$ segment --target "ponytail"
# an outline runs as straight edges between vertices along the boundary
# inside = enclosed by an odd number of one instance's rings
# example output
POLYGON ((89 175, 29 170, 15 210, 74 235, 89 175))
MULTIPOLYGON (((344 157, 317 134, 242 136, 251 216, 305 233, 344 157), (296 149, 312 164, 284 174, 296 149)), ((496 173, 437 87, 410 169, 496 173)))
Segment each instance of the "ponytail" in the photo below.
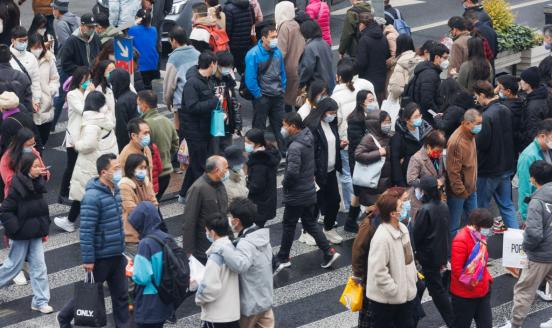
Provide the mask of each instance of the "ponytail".
POLYGON ((356 91, 355 90, 354 83, 352 81, 348 81, 346 84, 347 88, 352 92, 356 91))

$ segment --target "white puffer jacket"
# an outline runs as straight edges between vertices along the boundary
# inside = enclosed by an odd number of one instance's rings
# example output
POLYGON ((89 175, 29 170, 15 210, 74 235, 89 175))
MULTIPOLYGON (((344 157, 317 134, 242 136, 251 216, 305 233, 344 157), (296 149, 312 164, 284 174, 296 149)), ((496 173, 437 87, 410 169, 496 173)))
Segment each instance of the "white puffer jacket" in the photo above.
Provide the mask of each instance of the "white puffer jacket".
POLYGON ((18 58, 17 59, 23 66, 31 80, 31 87, 32 97, 34 102, 40 102, 42 93, 41 90, 39 67, 38 62, 36 58, 31 52, 27 51, 20 51, 12 47, 10 47, 12 58, 10 62, 11 67, 15 69, 24 73, 24 71, 14 58, 18 58))
POLYGON ((113 130, 115 123, 110 118, 107 112, 105 105, 99 112, 91 111, 85 111, 82 116, 82 122, 80 134, 74 145, 75 149, 78 153, 77 159, 71 180, 69 198, 73 200, 81 201, 85 191, 85 187, 90 178, 97 176, 96 161, 101 155, 109 153, 118 154, 118 148, 115 135, 113 130))
POLYGON ((416 55, 415 51, 408 50, 400 55, 397 59, 397 61, 388 83, 388 91, 390 96, 394 99, 399 99, 404 91, 404 89, 412 76, 415 68, 423 59, 416 55))
POLYGON ((48 50, 43 57, 39 59, 39 69, 41 92, 42 96, 40 102, 41 106, 39 111, 33 114, 33 120, 36 125, 41 125, 52 121, 54 117, 53 104, 53 97, 57 95, 59 91, 60 81, 59 75, 56 66, 56 60, 54 55, 48 50))
POLYGON ((107 111, 106 113, 108 113, 110 119, 114 122, 116 121, 115 108, 115 100, 113 91, 108 87, 104 90, 100 85, 95 88, 95 91, 101 92, 105 97, 106 101, 107 111))
POLYGON ((81 92, 78 88, 68 92, 66 98, 67 103, 68 107, 68 121, 66 130, 66 134, 65 143, 67 148, 73 148, 76 141, 79 137, 82 123, 82 117, 84 108, 84 104, 86 93, 81 92))

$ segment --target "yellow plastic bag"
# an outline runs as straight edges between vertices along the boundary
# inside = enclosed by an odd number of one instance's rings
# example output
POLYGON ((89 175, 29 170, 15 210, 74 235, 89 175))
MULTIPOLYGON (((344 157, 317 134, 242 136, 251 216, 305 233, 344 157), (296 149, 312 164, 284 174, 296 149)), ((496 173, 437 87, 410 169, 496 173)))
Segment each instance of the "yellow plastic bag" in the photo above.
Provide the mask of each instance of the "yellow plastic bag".
POLYGON ((340 298, 340 303, 347 307, 350 311, 354 312, 358 312, 362 308, 363 298, 363 287, 350 277, 344 290, 340 298))

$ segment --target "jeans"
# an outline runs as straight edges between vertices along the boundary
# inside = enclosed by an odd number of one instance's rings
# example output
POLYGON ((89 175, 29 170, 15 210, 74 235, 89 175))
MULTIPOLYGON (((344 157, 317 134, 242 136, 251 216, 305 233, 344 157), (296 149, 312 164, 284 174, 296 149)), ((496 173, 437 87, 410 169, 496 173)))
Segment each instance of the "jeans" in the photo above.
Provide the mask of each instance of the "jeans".
POLYGON ((430 269, 422 268, 422 271, 425 277, 425 281, 429 294, 432 298, 433 301, 441 316, 447 325, 449 327, 453 327, 453 322, 454 316, 451 303, 449 298, 449 294, 444 282, 444 278, 439 269, 430 269))
POLYGON ((477 195, 475 191, 466 199, 450 195, 449 195, 447 199, 447 203, 449 208, 451 220, 450 225, 451 237, 454 237, 460 228, 461 218, 463 212, 467 217, 471 211, 477 207, 477 195))
POLYGON ((342 149, 340 153, 342 164, 342 171, 340 175, 340 182, 341 182, 344 210, 349 211, 353 194, 354 194, 353 189, 352 178, 350 170, 349 159, 349 155, 348 150, 342 149))
MULTIPOLYGON (((128 287, 125 272, 125 268, 127 264, 126 258, 122 255, 100 259, 96 259, 93 271, 94 278, 96 283, 100 283, 107 282, 112 301, 113 315, 115 323, 117 328, 124 328, 129 327, 128 294, 128 287)), ((61 324, 68 324, 73 320, 74 316, 75 300, 71 299, 63 308, 59 313, 58 318, 61 324)))
POLYGON ((294 240, 295 232, 297 223, 300 217, 301 218, 301 222, 305 231, 311 235, 315 240, 318 247, 323 251, 324 255, 328 255, 331 247, 329 243, 316 221, 315 210, 316 212, 316 204, 311 205, 296 206, 288 205, 285 206, 283 217, 283 228, 281 246, 277 256, 281 262, 288 262, 290 250, 294 240))
POLYGON ((263 96, 253 100, 253 106, 254 110, 252 124, 252 128, 260 129, 264 131, 266 128, 266 123, 267 117, 269 118, 270 126, 277 141, 280 152, 283 153, 286 151, 286 145, 280 131, 284 116, 284 101, 283 96, 279 96, 271 97, 263 96))
POLYGON ((368 304, 372 322, 372 328, 415 328, 414 319, 414 300, 401 304, 384 304, 369 300, 369 306, 368 304))
POLYGON ((31 305, 36 308, 40 308, 48 304, 50 297, 50 293, 47 274, 47 269, 44 256, 44 249, 41 237, 29 240, 12 240, 10 250, 7 258, 0 268, 0 288, 6 285, 21 272, 25 261, 29 262, 29 273, 33 296, 31 305))
POLYGON ((340 201, 339 191, 337 181, 336 171, 334 170, 331 172, 327 173, 326 182, 325 184, 320 186, 320 188, 317 192, 317 201, 320 212, 324 217, 324 229, 328 231, 334 228, 334 226, 339 209, 339 205, 340 201))
POLYGON ((481 298, 473 298, 469 299, 455 296, 456 295, 451 295, 452 301, 452 306, 455 314, 454 321, 454 328, 470 328, 473 319, 475 319, 477 328, 492 328, 492 310, 490 300, 490 291, 487 295, 481 298))
POLYGON ((510 178, 512 174, 508 173, 497 177, 478 177, 477 182, 477 200, 479 208, 488 208, 490 205, 491 197, 493 197, 498 207, 503 220, 505 224, 508 228, 518 229, 519 225, 515 208, 512 199, 512 186, 510 178))
POLYGON ((62 70, 64 69, 59 69, 58 72, 60 77, 60 81, 59 94, 58 96, 54 98, 54 118, 52 122, 51 129, 51 131, 54 131, 57 123, 61 114, 66 98, 66 94, 67 94, 63 89, 63 85, 66 80, 69 76, 62 70))
POLYGON ((196 180, 204 173, 206 161, 209 155, 209 151, 210 141, 188 140, 188 142, 190 163, 185 175, 179 195, 185 198, 189 189, 196 180))

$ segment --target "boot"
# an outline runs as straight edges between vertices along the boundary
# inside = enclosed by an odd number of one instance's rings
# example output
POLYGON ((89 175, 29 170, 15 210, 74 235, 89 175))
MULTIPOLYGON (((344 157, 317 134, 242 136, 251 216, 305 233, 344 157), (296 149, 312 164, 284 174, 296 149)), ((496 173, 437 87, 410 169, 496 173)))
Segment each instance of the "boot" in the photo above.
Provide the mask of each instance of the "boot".
POLYGON ((360 206, 350 206, 348 217, 344 226, 344 230, 348 232, 357 233, 358 231, 358 226, 357 219, 360 213, 360 206))

